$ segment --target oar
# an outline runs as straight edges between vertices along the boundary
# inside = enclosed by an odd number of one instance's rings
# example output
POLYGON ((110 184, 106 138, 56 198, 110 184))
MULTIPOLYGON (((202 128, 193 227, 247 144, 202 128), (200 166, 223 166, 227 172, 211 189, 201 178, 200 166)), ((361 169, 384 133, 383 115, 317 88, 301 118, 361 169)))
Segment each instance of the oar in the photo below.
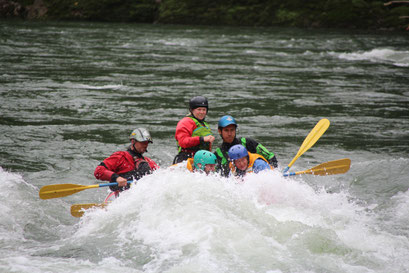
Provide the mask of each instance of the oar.
MULTIPOLYGON (((39 197, 42 199, 49 199, 63 197, 68 196, 81 191, 92 188, 96 188, 110 186, 116 186, 118 185, 117 181, 112 183, 99 184, 84 186, 85 185, 69 184, 57 184, 44 186, 40 189, 39 193, 39 197)), ((128 185, 134 181, 130 180, 132 181, 127 181, 128 185)))
POLYGON ((321 119, 315 126, 307 136, 301 146, 297 154, 284 170, 283 173, 286 173, 289 169, 299 157, 315 144, 317 141, 324 133, 328 128, 330 124, 329 120, 327 119, 321 119))
POLYGON ((106 204, 102 203, 101 204, 95 203, 92 203, 88 204, 75 204, 71 206, 71 215, 75 217, 82 217, 83 213, 84 215, 85 210, 96 207, 102 208, 106 206, 106 204))
POLYGON ((286 173, 284 176, 290 176, 302 174, 310 174, 322 176, 347 173, 346 172, 350 169, 351 160, 347 158, 343 159, 341 159, 327 162, 323 163, 312 168, 304 171, 286 173))

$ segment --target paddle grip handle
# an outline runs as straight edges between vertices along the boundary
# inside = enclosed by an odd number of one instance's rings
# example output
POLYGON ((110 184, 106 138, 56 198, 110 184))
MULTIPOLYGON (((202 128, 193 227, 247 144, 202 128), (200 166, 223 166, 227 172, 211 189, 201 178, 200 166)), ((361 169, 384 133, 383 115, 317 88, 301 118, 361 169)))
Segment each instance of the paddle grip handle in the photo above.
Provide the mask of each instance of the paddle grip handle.
POLYGON ((295 172, 289 172, 291 173, 287 173, 283 174, 284 177, 293 176, 297 175, 296 174, 295 172))

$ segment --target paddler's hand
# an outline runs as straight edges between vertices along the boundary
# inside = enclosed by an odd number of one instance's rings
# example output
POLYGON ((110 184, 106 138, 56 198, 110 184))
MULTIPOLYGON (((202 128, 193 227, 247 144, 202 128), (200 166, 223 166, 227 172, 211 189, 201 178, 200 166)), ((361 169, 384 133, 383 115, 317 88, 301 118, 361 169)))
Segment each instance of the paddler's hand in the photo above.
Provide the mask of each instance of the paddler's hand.
POLYGON ((212 135, 208 135, 208 136, 203 137, 203 141, 206 142, 208 142, 213 143, 213 142, 215 139, 216 138, 212 135))
POLYGON ((116 179, 116 183, 117 182, 119 187, 123 187, 127 186, 127 179, 126 179, 122 177, 119 177, 116 179))

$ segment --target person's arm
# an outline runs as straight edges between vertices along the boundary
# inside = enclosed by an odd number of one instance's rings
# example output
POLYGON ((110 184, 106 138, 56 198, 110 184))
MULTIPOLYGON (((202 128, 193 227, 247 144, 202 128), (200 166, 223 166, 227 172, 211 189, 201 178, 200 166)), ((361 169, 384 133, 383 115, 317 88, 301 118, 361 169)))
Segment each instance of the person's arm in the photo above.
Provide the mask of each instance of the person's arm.
POLYGON ((259 158, 260 159, 256 159, 254 163, 253 168, 254 173, 257 173, 264 170, 271 170, 271 166, 265 161, 263 159, 259 158))
POLYGON ((199 136, 192 137, 193 132, 196 127, 196 126, 195 122, 191 119, 186 117, 179 121, 176 128, 175 137, 179 144, 182 148, 188 148, 197 146, 203 141, 203 137, 199 137, 199 136))
POLYGON ((256 153, 263 156, 263 157, 267 159, 268 163, 272 165, 275 168, 279 167, 278 166, 278 162, 273 152, 271 152, 261 144, 256 141, 255 140, 250 138, 246 138, 246 147, 248 151, 252 153, 256 153))
POLYGON ((111 156, 107 158, 97 166, 94 172, 94 176, 99 180, 114 182, 123 183, 124 178, 120 177, 116 172, 118 171, 118 167, 122 163, 124 159, 122 155, 118 152, 111 155, 111 156))

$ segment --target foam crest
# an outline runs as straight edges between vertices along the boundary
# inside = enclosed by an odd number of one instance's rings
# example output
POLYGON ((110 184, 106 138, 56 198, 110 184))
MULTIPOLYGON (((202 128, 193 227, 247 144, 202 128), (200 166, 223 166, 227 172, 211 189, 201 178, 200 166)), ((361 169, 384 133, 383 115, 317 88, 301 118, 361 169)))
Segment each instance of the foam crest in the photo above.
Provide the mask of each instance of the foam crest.
POLYGON ((357 52, 349 53, 343 53, 339 54, 339 58, 349 60, 367 60, 373 62, 387 63, 391 63, 397 66, 408 67, 409 65, 409 51, 399 51, 391 49, 383 48, 378 49, 374 49, 370 51, 357 52))

